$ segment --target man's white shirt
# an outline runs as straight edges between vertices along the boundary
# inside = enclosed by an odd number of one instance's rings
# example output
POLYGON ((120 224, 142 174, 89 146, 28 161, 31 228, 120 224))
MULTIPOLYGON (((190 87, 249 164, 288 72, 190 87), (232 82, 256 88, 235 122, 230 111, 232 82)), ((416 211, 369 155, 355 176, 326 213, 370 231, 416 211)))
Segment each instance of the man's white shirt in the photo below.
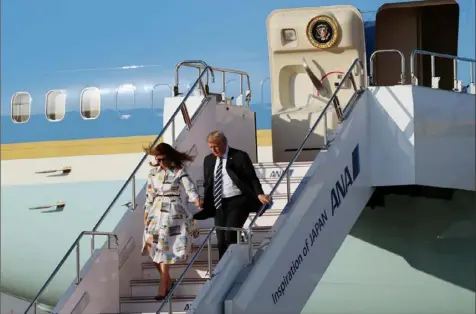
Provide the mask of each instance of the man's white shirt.
MULTIPOLYGON (((239 195, 243 194, 242 193, 238 187, 234 184, 229 175, 226 169, 229 147, 227 146, 226 150, 223 156, 222 157, 223 161, 222 162, 222 196, 223 198, 227 198, 239 195)), ((216 173, 218 166, 220 157, 216 157, 216 160, 214 170, 214 177, 216 177, 216 173)))

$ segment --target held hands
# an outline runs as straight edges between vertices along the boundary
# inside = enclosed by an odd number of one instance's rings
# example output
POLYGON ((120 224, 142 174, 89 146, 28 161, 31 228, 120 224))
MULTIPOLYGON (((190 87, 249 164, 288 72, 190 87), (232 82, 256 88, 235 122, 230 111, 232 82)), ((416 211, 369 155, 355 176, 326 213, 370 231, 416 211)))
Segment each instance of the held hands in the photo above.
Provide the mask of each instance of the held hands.
POLYGON ((257 196, 259 197, 258 198, 262 204, 269 204, 272 202, 272 198, 269 195, 261 194, 257 196))
POLYGON ((197 198, 196 198, 194 202, 196 207, 200 209, 201 211, 203 208, 203 206, 201 201, 199 197, 197 198))

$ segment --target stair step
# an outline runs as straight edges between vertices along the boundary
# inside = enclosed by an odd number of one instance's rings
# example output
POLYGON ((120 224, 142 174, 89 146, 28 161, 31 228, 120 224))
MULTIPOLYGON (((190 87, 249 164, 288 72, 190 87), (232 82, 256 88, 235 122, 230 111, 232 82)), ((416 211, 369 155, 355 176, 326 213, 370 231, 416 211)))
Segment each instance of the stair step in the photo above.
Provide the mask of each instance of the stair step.
MULTIPOLYGON (((260 244, 268 235, 270 230, 271 230, 271 226, 255 226, 253 229, 253 233, 252 242, 256 244, 260 244)), ((200 234, 198 238, 193 239, 193 244, 198 246, 199 245, 204 241, 208 234, 209 234, 210 230, 209 228, 205 228, 200 230, 200 234)), ((213 234, 211 238, 212 244, 217 244, 217 239, 216 234, 213 234)), ((252 218, 251 218, 247 224, 245 225, 248 225, 252 218)))
MULTIPOLYGON (((120 309, 121 313, 146 313, 148 312, 155 313, 158 309, 162 302, 161 301, 157 301, 152 297, 127 297, 125 298, 121 298, 120 303, 120 309)), ((172 296, 172 312, 177 313, 186 312, 191 306, 196 296, 172 296)), ((167 303, 162 309, 160 313, 168 313, 169 306, 167 303)))
MULTIPOLYGON (((269 227, 269 231, 270 230, 278 218, 282 211, 282 209, 268 209, 268 210, 264 212, 262 216, 257 219, 255 223, 253 228, 262 227, 269 227)), ((248 227, 248 226, 254 218, 255 214, 256 213, 251 213, 244 225, 244 228, 248 227)))
MULTIPOLYGON (((267 178, 278 178, 286 168, 288 164, 286 161, 282 163, 258 163, 254 164, 257 175, 260 179, 267 178)), ((312 162, 295 162, 291 168, 291 178, 296 177, 303 177, 311 166, 312 162)))
MULTIPOLYGON (((285 167, 287 166, 289 162, 271 162, 263 161, 265 162, 261 162, 253 163, 254 166, 258 168, 262 168, 279 167, 285 167)), ((296 161, 294 164, 294 166, 299 167, 309 167, 312 165, 312 161, 296 161)))
MULTIPOLYGON (((206 278, 208 275, 208 252, 206 246, 200 253, 191 270, 187 274, 186 278, 206 278), (200 265, 198 267, 195 265, 200 265)), ((142 279, 159 279, 160 275, 156 269, 155 265, 151 262, 149 257, 147 257, 147 260, 142 263, 142 279)), ((176 263, 178 264, 169 265, 170 272, 170 276, 174 279, 178 278, 182 274, 186 264, 184 263, 176 263)), ((212 244, 212 261, 217 261, 219 256, 218 251, 216 244, 212 244)), ((253 244, 253 249, 255 250, 258 248, 259 244, 253 244)), ((241 245, 247 245, 246 243, 241 245)))
MULTIPOLYGON (((255 226, 272 226, 286 205, 287 203, 287 194, 277 194, 273 195, 273 206, 265 212, 262 216, 257 219, 255 226)), ((200 220, 196 221, 199 228, 210 228, 214 226, 214 218, 204 220, 200 220)), ((251 213, 245 224, 246 227, 251 220, 252 220, 256 213, 251 213)))
MULTIPOLYGON (((205 246, 200 253, 197 258, 196 261, 207 261, 208 259, 208 254, 206 244, 205 246)), ((212 244, 212 259, 214 260, 218 260, 218 251, 217 246, 216 244, 212 244)), ((150 261, 150 257, 147 255, 140 257, 142 261, 142 263, 146 263, 150 261)), ((195 254, 195 253, 199 246, 199 244, 193 244, 192 247, 192 255, 195 254)), ((253 245, 254 247, 258 247, 260 243, 254 241, 253 245)), ((246 245, 248 244, 242 243, 242 245, 246 245)))
MULTIPOLYGON (((195 261, 195 262, 190 269, 186 275, 185 279, 200 279, 208 277, 208 261, 195 261)), ((160 275, 155 266, 152 262, 147 262, 142 264, 142 280, 156 280, 160 279, 160 275)), ((178 263, 169 265, 169 269, 171 278, 176 279, 180 277, 184 270, 187 264, 185 263, 178 263)), ((213 270, 218 263, 218 260, 214 260, 212 263, 212 268, 213 270)))
MULTIPOLYGON (((274 179, 262 179, 260 180, 262 187, 263 190, 265 194, 269 194, 278 181, 278 178, 274 179)), ((285 179, 280 182, 275 191, 275 193, 283 194, 286 195, 287 191, 287 183, 285 179)), ((297 188, 297 187, 302 180, 302 176, 298 178, 291 178, 290 181, 290 192, 293 193, 297 188)))
MULTIPOLYGON (((130 284, 131 288, 131 296, 135 297, 139 297, 154 296, 158 293, 158 288, 160 283, 160 279, 149 279, 145 280, 132 280, 130 284)), ((184 296, 197 295, 202 286, 205 284, 208 279, 206 278, 185 278, 178 286, 174 292, 174 296, 184 296)))

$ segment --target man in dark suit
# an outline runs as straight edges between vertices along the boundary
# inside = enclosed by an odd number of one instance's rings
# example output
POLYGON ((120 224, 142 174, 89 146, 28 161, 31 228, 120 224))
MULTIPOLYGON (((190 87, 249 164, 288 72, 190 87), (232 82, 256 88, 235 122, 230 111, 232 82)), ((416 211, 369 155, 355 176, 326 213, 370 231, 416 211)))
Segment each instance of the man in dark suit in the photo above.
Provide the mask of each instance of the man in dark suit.
MULTIPOLYGON (((261 185, 249 156, 246 152, 229 147, 225 135, 221 132, 215 131, 208 134, 207 141, 212 153, 205 157, 203 166, 204 170, 204 195, 203 210, 194 215, 194 219, 201 220, 214 217, 216 226, 220 226, 242 228, 248 217, 250 212, 257 212, 263 204, 270 204, 271 198, 263 192, 261 185)), ((229 245, 237 242, 237 231, 229 231, 217 230, 217 235, 219 255, 220 260, 226 251, 229 245)))

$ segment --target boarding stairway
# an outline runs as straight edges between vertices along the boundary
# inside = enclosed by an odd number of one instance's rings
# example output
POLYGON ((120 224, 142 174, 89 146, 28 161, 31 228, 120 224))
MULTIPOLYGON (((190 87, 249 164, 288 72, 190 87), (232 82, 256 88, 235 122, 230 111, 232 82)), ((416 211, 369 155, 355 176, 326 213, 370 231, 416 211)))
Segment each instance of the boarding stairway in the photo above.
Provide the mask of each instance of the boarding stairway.
MULTIPOLYGON (((353 75, 364 75, 364 66, 357 58, 349 68, 290 162, 277 164, 271 163, 254 164, 265 190, 274 198, 274 205, 270 208, 263 206, 258 215, 251 215, 244 228, 236 231, 244 235, 244 242, 230 247, 220 263, 216 265, 217 255, 214 234, 216 228, 211 220, 200 222, 201 234, 194 242, 194 253, 188 264, 176 264, 171 267, 171 277, 178 280, 162 304, 153 299, 160 279, 157 272, 147 258, 141 258, 139 271, 128 271, 130 256, 139 254, 138 244, 129 247, 129 233, 138 232, 131 229, 102 233, 98 232, 101 221, 89 232, 81 234, 68 252, 65 258, 73 252, 80 238, 87 235, 104 235, 118 239, 118 247, 110 248, 109 240, 93 258, 98 265, 107 259, 112 278, 120 273, 121 279, 111 279, 102 284, 101 289, 109 288, 113 289, 108 298, 94 298, 90 285, 98 284, 96 278, 91 278, 91 269, 78 269, 76 281, 52 312, 57 313, 68 313, 79 308, 88 312, 106 313, 113 311, 124 313, 224 313, 230 314, 253 313, 295 313, 303 307, 355 222, 373 194, 376 180, 370 166, 370 138, 369 103, 381 96, 375 94, 377 89, 356 85, 353 75), (296 161, 310 135, 321 122, 325 124, 326 133, 324 146, 311 164, 296 161), (343 106, 338 97, 339 89, 349 81, 354 91, 353 96, 343 106), (330 108, 336 112, 340 123, 335 130, 329 130, 326 115, 330 108), (90 301, 84 301, 89 290, 90 301), (110 254, 109 260, 100 254, 110 254), (123 257, 125 251, 129 257, 123 257)), ((201 85, 202 91, 208 90, 201 81, 205 73, 213 73, 212 68, 203 64, 199 77, 173 114, 171 120, 181 112, 186 126, 177 139, 178 144, 186 139, 187 134, 200 124, 196 113, 191 118, 187 118, 185 102, 197 85, 201 85)), ((143 203, 144 195, 143 190, 133 200, 129 214, 137 226, 142 219, 140 210, 134 210, 143 203)), ((147 160, 145 156, 120 191, 119 196, 128 184, 134 182, 135 171, 147 160)), ((318 90, 318 81, 303 59, 303 66, 318 90)), ((26 312, 31 308, 36 309, 36 301, 49 284, 48 280, 26 312)), ((204 98, 196 112, 205 111, 210 98, 204 98)), ((104 218, 117 200, 118 196, 104 214, 104 218)), ((62 267, 62 260, 52 276, 62 267)), ((172 122, 165 124, 164 129, 170 126, 172 122)), ((474 181, 472 186, 462 188, 474 189, 474 181)))
MULTIPOLYGON (((396 107, 399 99, 392 96, 391 101, 376 87, 357 86, 354 75, 364 75, 364 64, 357 58, 345 74, 316 121, 270 192, 273 197, 288 177, 288 171, 294 166, 309 137, 321 122, 325 126, 324 144, 311 166, 270 230, 262 237, 260 229, 256 227, 260 218, 256 218, 243 229, 251 240, 246 244, 238 244, 229 248, 227 253, 216 267, 210 281, 206 281, 192 303, 183 303, 173 306, 182 300, 174 294, 186 282, 195 258, 191 261, 166 299, 156 313, 171 313, 182 308, 187 309, 187 313, 224 313, 228 314, 299 313, 304 306, 354 224, 365 207, 372 204, 371 198, 375 190, 374 177, 371 161, 376 155, 371 150, 371 116, 381 109, 377 104, 382 105, 387 111, 389 106, 396 107), (343 85, 349 82, 354 92, 348 101, 341 103, 338 94, 343 85), (328 127, 327 116, 330 107, 334 110, 339 120, 339 125, 333 130, 328 127)), ((471 62, 470 67, 474 67, 474 60, 416 50, 411 55, 411 67, 412 84, 419 85, 414 70, 414 61, 416 55, 426 55, 452 59, 471 62)), ((462 90, 460 81, 455 78, 454 96, 463 95, 467 101, 474 95, 474 84, 472 77, 468 90, 462 90)), ((318 91, 323 87, 303 58, 303 67, 318 91)), ((426 179, 426 185, 448 188, 457 187, 454 182, 438 182, 426 179)), ((381 185, 402 185, 395 177, 387 176, 387 182, 381 185)), ((389 116, 379 111, 378 123, 388 121, 389 116)), ((396 86, 394 90, 402 94, 413 87, 396 86)), ((395 53, 394 50, 375 51, 370 60, 371 69, 373 59, 377 53, 395 53)), ((402 72, 400 85, 404 85, 405 61, 402 56, 402 72)), ((474 190, 474 184, 466 181, 460 188, 474 190)), ((196 254, 197 260, 205 246, 203 241, 196 254)), ((431 89, 438 89, 438 84, 432 84, 431 89)), ((411 184, 418 184, 410 178, 411 184)), ((260 212, 267 212, 264 206, 260 212)), ((414 92, 427 92, 423 89, 414 92)), ((213 234, 213 229, 207 236, 213 234)))

